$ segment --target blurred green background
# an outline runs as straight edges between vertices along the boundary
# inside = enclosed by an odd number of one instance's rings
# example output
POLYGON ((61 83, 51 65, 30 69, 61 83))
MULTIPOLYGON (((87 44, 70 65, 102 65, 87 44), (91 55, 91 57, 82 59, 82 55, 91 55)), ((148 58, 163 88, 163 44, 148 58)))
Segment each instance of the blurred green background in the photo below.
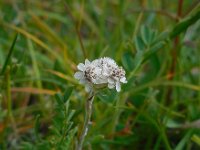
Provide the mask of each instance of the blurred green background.
POLYGON ((200 9, 199 0, 175 0, 171 1, 163 0, 44 0, 0 0, 0 7, 0 137, 0 149, 32 149, 36 150, 53 149, 74 149, 82 128, 84 120, 84 106, 87 95, 83 86, 78 84, 73 75, 76 70, 76 65, 86 59, 92 60, 107 56, 113 58, 121 66, 125 67, 128 83, 122 86, 122 90, 119 94, 114 90, 104 90, 95 97, 91 127, 84 143, 84 149, 92 150, 162 150, 166 149, 185 150, 200 150, 200 79, 200 9))

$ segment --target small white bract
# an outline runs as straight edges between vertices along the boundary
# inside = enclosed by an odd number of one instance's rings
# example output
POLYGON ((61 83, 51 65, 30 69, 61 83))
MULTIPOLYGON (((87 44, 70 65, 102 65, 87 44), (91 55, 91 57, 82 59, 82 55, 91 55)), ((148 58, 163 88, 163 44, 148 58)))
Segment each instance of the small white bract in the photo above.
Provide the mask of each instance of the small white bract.
POLYGON ((113 59, 107 57, 103 57, 105 58, 96 59, 91 62, 87 59, 85 60, 85 64, 81 63, 77 65, 78 71, 74 75, 75 78, 79 80, 80 83, 85 85, 85 89, 88 93, 89 92, 95 87, 103 85, 107 85, 110 89, 116 88, 116 89, 118 93, 121 89, 121 83, 127 83, 125 75, 125 70, 121 67, 119 67, 113 59))

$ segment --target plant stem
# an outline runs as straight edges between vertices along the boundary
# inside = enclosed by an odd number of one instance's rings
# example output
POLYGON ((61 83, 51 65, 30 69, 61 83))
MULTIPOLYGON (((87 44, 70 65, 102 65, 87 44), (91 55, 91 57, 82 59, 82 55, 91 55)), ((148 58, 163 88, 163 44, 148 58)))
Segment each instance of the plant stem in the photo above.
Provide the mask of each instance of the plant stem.
POLYGON ((7 124, 11 124, 13 128, 14 132, 14 134, 17 138, 17 129, 14 117, 13 118, 12 106, 11 91, 11 85, 10 80, 11 82, 10 75, 10 66, 8 66, 7 69, 5 76, 6 86, 6 91, 7 107, 7 124))
POLYGON ((11 119, 12 113, 12 106, 11 95, 10 80, 10 66, 9 68, 8 66, 7 71, 5 75, 6 85, 6 91, 7 105, 7 113, 8 121, 10 117, 11 119))
POLYGON ((163 127, 161 128, 163 129, 159 129, 162 131, 160 131, 162 135, 163 141, 165 145, 167 150, 172 150, 172 149, 169 142, 166 134, 163 127))
MULTIPOLYGON (((168 72, 168 79, 169 81, 173 81, 175 75, 177 63, 178 54, 181 48, 179 45, 180 43, 179 36, 176 36, 174 40, 174 45, 171 51, 172 64, 171 65, 168 72)), ((170 104, 172 100, 171 95, 173 94, 173 90, 172 87, 169 87, 167 91, 166 100, 167 100, 167 104, 170 104)), ((177 15, 179 19, 180 17, 181 18, 182 13, 183 1, 184 0, 179 0, 178 2, 177 15)), ((177 18, 177 22, 179 22, 179 21, 177 18)))
POLYGON ((85 108, 85 112, 84 125, 81 135, 79 140, 78 145, 76 150, 82 150, 83 143, 86 135, 87 135, 89 126, 90 124, 91 117, 92 113, 92 109, 94 97, 94 93, 92 91, 89 97, 86 102, 85 108))

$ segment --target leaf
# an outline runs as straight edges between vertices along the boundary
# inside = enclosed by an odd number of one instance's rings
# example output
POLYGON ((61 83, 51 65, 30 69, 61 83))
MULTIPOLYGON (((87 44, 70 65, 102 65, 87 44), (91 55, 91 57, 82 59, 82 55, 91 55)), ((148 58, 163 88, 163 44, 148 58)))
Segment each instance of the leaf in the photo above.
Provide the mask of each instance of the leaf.
POLYGON ((144 52, 140 52, 142 51, 138 52, 137 52, 134 59, 134 69, 138 66, 140 66, 144 58, 144 52))
POLYGON ((184 136, 181 140, 177 145, 174 150, 182 150, 186 147, 185 146, 189 140, 191 136, 193 131, 191 130, 189 130, 184 136))
POLYGON ((145 49, 145 45, 142 39, 140 38, 142 37, 137 36, 135 39, 135 46, 137 51, 143 51, 145 49))
POLYGON ((18 32, 15 36, 15 37, 9 50, 9 52, 7 56, 6 60, 2 69, 1 74, 2 75, 5 71, 10 59, 13 52, 14 48, 18 35, 18 32))
POLYGON ((142 39, 146 45, 150 45, 151 39, 151 33, 148 27, 144 26, 142 26, 141 29, 141 35, 142 39))
MULTIPOLYGON (((59 117, 56 116, 53 120, 53 127, 51 128, 54 133, 55 134, 60 135, 61 133, 60 132, 63 126, 63 123, 62 125, 64 118, 59 116, 59 117)), ((56 110, 57 113, 59 110, 56 110)))
POLYGON ((187 18, 183 20, 174 27, 170 34, 170 37, 171 39, 174 38, 179 34, 184 31, 190 26, 196 22, 198 19, 199 21, 200 15, 200 7, 199 7, 200 5, 199 5, 195 8, 197 8, 195 13, 194 13, 190 16, 187 18))
POLYGON ((36 117, 35 122, 34 128, 35 134, 38 140, 40 139, 38 132, 39 132, 39 128, 40 126, 39 121, 41 117, 39 113, 36 117))
POLYGON ((196 135, 193 135, 191 138, 191 140, 200 146, 200 137, 196 135))
POLYGON ((157 30, 153 30, 152 32, 151 30, 150 37, 150 44, 151 44, 155 41, 158 36, 158 31, 157 30))
POLYGON ((109 103, 113 103, 113 101, 114 101, 116 96, 116 92, 113 92, 114 88, 113 90, 108 90, 102 91, 102 92, 97 94, 97 97, 102 101, 108 104, 109 103))
POLYGON ((77 133, 78 129, 76 126, 74 129, 73 127, 72 131, 71 129, 67 137, 67 144, 66 142, 67 146, 71 147, 72 146, 71 142, 72 143, 76 133, 77 133), (70 144, 71 144, 71 145, 70 146, 70 144))
POLYGON ((164 47, 165 43, 166 42, 160 42, 151 47, 149 51, 146 52, 144 56, 144 60, 146 60, 152 55, 157 52, 157 51, 163 47, 164 47))
MULTIPOLYGON (((165 122, 166 127, 168 127, 168 128, 180 128, 181 127, 181 124, 169 118, 166 118, 166 121, 164 121, 165 122)), ((164 120, 165 120, 165 119, 164 120)))
POLYGON ((164 41, 164 40, 168 39, 169 35, 169 31, 167 30, 165 31, 164 31, 157 36, 154 42, 156 43, 160 41, 164 41))
POLYGON ((128 80, 132 78, 134 75, 135 77, 135 74, 139 69, 142 64, 142 63, 144 59, 144 52, 140 51, 139 50, 136 54, 135 58, 134 59, 134 68, 130 73, 128 77, 128 80))
POLYGON ((122 56, 122 60, 123 66, 124 66, 126 70, 131 71, 134 67, 134 61, 131 53, 129 52, 128 52, 124 53, 124 55, 122 56))
POLYGON ((75 110, 71 110, 71 111, 68 116, 67 121, 68 122, 71 120, 74 115, 76 111, 75 110))
POLYGON ((73 90, 73 87, 68 87, 64 93, 63 99, 64 103, 68 100, 73 90))
POLYGON ((56 100, 58 105, 63 105, 64 104, 63 101, 64 103, 63 97, 61 93, 56 93, 55 96, 56 100))

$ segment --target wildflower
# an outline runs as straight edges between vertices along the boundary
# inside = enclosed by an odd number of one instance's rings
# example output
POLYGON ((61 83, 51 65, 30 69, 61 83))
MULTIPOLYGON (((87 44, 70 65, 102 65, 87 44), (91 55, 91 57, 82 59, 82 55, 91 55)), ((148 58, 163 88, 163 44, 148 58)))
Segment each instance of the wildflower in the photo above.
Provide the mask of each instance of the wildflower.
POLYGON ((111 89, 116 88, 116 89, 118 93, 121 89, 121 83, 127 83, 125 75, 125 70, 121 67, 119 67, 113 59, 107 57, 103 57, 105 58, 96 59, 91 62, 87 59, 85 60, 85 64, 81 63, 77 65, 78 71, 74 75, 75 78, 78 79, 80 83, 85 85, 85 90, 88 92, 92 90, 93 88, 101 86, 106 85, 111 89))

